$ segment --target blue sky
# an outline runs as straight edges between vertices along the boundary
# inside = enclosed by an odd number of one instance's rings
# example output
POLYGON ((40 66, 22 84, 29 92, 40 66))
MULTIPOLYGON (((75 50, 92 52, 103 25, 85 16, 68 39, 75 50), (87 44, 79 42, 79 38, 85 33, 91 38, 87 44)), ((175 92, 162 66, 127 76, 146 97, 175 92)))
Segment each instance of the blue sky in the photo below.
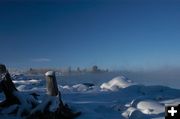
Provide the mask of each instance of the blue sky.
POLYGON ((75 67, 88 67, 96 64, 103 68, 119 69, 124 68, 153 68, 165 66, 180 66, 180 19, 180 2, 175 0, 164 1, 158 0, 150 1, 136 1, 130 0, 110 1, 103 2, 99 0, 100 1, 83 1, 41 2, 1 2, 0 7, 0 62, 12 67, 20 68, 39 67, 66 67, 70 66, 75 67))

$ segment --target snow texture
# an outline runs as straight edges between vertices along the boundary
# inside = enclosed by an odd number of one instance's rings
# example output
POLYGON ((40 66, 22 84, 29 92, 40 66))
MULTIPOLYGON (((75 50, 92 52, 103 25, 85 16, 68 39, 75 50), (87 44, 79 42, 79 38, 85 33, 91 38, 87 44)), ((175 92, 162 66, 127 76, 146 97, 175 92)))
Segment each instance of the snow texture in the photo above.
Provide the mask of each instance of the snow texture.
POLYGON ((55 72, 53 71, 49 71, 44 74, 47 76, 55 76, 55 72))
MULTIPOLYGON (((180 104, 180 90, 167 87, 168 86, 155 85, 147 86, 134 82, 123 76, 118 76, 109 80, 99 79, 100 76, 97 76, 97 79, 105 82, 100 83, 95 81, 93 83, 89 80, 83 79, 84 83, 83 83, 75 78, 70 77, 71 81, 70 79, 64 80, 66 83, 66 85, 62 85, 59 81, 61 81, 57 79, 58 87, 61 92, 63 101, 69 105, 73 110, 82 112, 82 115, 76 119, 164 119, 165 105, 176 104, 180 104)), ((52 102, 52 104, 50 107, 51 111, 55 110, 59 103, 55 97, 51 97, 47 98, 46 96, 45 83, 44 77, 26 77, 22 75, 20 76, 15 76, 19 79, 14 78, 14 82, 17 88, 24 93, 22 94, 17 93, 16 95, 21 98, 22 102, 25 102, 21 105, 14 105, 2 110, 0 108, 0 118, 13 119, 20 119, 19 115, 14 116, 9 114, 20 106, 23 109, 29 110, 31 108, 28 102, 22 100, 27 98, 25 93, 35 92, 40 95, 38 98, 42 104, 52 102)), ((30 112, 32 113, 38 110, 43 110, 43 105, 41 105, 30 112)), ((0 101, 4 100, 4 95, 0 92, 0 101)), ((28 97, 32 103, 33 98, 28 97)), ((52 75, 52 71, 46 75, 52 75)), ((18 114, 22 113, 20 109, 18 114)))
POLYGON ((103 83, 100 87, 102 88, 100 89, 115 91, 121 88, 125 88, 131 86, 131 85, 135 85, 135 83, 134 83, 130 80, 129 80, 123 76, 119 76, 114 78, 113 79, 106 83, 103 83))

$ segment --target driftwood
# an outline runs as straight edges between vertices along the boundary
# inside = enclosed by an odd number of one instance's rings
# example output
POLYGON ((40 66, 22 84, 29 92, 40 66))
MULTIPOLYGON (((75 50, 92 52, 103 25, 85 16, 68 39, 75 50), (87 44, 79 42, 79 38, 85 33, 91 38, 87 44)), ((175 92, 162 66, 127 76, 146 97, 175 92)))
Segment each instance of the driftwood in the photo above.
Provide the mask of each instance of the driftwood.
POLYGON ((48 94, 42 102, 43 103, 39 103, 39 102, 35 96, 38 96, 34 93, 35 94, 29 94, 22 92, 18 91, 12 81, 11 77, 6 69, 5 65, 0 64, 0 73, 1 77, 0 84, 0 88, 3 92, 5 94, 5 98, 6 98, 4 101, 0 103, 0 109, 5 109, 9 108, 10 111, 7 113, 11 114, 15 114, 18 116, 20 116, 29 119, 50 119, 48 118, 57 119, 71 119, 76 117, 80 115, 82 113, 78 112, 74 112, 69 108, 67 104, 63 104, 63 102, 61 99, 61 94, 59 90, 57 85, 55 73, 52 71, 50 71, 45 74, 46 76, 46 80, 47 94, 48 94))

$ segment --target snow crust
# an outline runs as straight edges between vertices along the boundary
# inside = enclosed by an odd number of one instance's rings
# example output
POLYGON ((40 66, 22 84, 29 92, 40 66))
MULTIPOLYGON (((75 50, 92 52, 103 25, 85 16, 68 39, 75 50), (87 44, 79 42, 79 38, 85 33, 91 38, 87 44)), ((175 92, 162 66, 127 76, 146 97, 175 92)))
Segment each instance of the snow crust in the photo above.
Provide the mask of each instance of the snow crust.
MULTIPOLYGON (((165 105, 176 104, 180 104, 180 89, 174 89, 164 86, 144 86, 130 80, 124 76, 118 76, 114 78, 105 81, 100 85, 94 81, 92 85, 89 82, 85 83, 79 82, 78 80, 74 79, 75 84, 71 85, 71 80, 65 80, 67 85, 62 85, 62 83, 58 83, 58 87, 61 92, 62 97, 63 101, 69 105, 72 109, 83 112, 81 113, 83 114, 76 119, 164 119, 165 105)), ((30 109, 28 102, 24 102, 23 99, 27 98, 25 93, 35 92, 39 95, 38 98, 41 102, 46 103, 52 101, 51 111, 53 111, 59 103, 56 98, 50 97, 46 98, 45 82, 44 78, 28 77, 22 76, 15 76, 13 81, 16 85, 17 89, 23 92, 23 95, 18 93, 16 95, 21 98, 24 104, 20 105, 14 105, 2 110, 0 108, 0 118, 13 119, 22 119, 18 116, 9 115, 13 110, 20 106, 25 109, 30 109)), ((33 112, 39 110, 41 111, 44 107, 42 105, 31 111, 33 112)), ((0 92, 0 101, 4 100, 4 95, 0 92)), ((56 82, 59 82, 58 78, 56 82)), ((49 74, 50 76, 52 72, 49 74)))

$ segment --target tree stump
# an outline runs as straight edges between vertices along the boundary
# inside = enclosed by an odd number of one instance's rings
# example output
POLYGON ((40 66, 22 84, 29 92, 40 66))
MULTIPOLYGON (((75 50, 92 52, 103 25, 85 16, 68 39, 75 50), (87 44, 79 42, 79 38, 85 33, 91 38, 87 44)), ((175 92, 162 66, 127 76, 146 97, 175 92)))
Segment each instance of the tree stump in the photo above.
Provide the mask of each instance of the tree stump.
POLYGON ((46 86, 48 95, 53 96, 57 96, 59 91, 58 90, 57 82, 56 79, 55 72, 51 71, 49 71, 45 74, 46 76, 46 86))
POLYGON ((5 108, 5 107, 7 108, 11 106, 16 105, 16 108, 13 110, 16 110, 16 113, 20 116, 24 114, 25 113, 26 113, 34 107, 37 106, 38 102, 34 97, 34 96, 30 94, 26 94, 18 91, 15 86, 14 83, 13 83, 10 75, 6 69, 5 65, 1 64, 0 65, 0 77, 1 75, 0 83, 0 87, 4 94, 6 99, 4 101, 0 102, 0 108, 5 108))
POLYGON ((47 71, 49 72, 45 73, 46 79, 46 83, 47 93, 48 95, 45 100, 43 100, 41 104, 40 104, 32 110, 30 116, 29 115, 28 119, 34 118, 43 119, 50 119, 48 118, 57 119, 72 119, 80 115, 82 113, 78 112, 74 112, 69 108, 67 104, 63 104, 63 101, 61 99, 61 94, 59 90, 58 91, 58 87, 56 79, 55 72, 51 71, 47 71))
POLYGON ((63 104, 63 101, 61 99, 61 94, 59 90, 58 91, 58 87, 56 79, 55 72, 51 71, 49 71, 45 74, 46 76, 46 81, 47 91, 48 95, 53 96, 59 97, 58 98, 59 102, 59 106, 55 112, 53 113, 49 113, 51 114, 50 117, 47 118, 49 118, 53 117, 55 119, 61 118, 62 119, 71 119, 76 117, 80 115, 82 113, 80 112, 74 112, 69 108, 67 104, 63 104))
POLYGON ((59 106, 61 107, 65 106, 63 104, 63 102, 61 98, 61 94, 59 90, 58 89, 57 81, 56 80, 56 76, 54 71, 49 71, 45 73, 46 78, 46 82, 47 94, 51 96, 55 96, 59 98, 60 103, 59 106))
POLYGON ((0 103, 0 107, 5 107, 9 106, 13 104, 18 104, 19 102, 15 95, 13 93, 18 90, 16 88, 14 84, 15 83, 13 83, 10 75, 6 69, 5 65, 1 64, 0 65, 0 73, 1 77, 0 82, 0 87, 1 91, 3 91, 5 95, 5 99, 6 98, 3 102, 0 103))

